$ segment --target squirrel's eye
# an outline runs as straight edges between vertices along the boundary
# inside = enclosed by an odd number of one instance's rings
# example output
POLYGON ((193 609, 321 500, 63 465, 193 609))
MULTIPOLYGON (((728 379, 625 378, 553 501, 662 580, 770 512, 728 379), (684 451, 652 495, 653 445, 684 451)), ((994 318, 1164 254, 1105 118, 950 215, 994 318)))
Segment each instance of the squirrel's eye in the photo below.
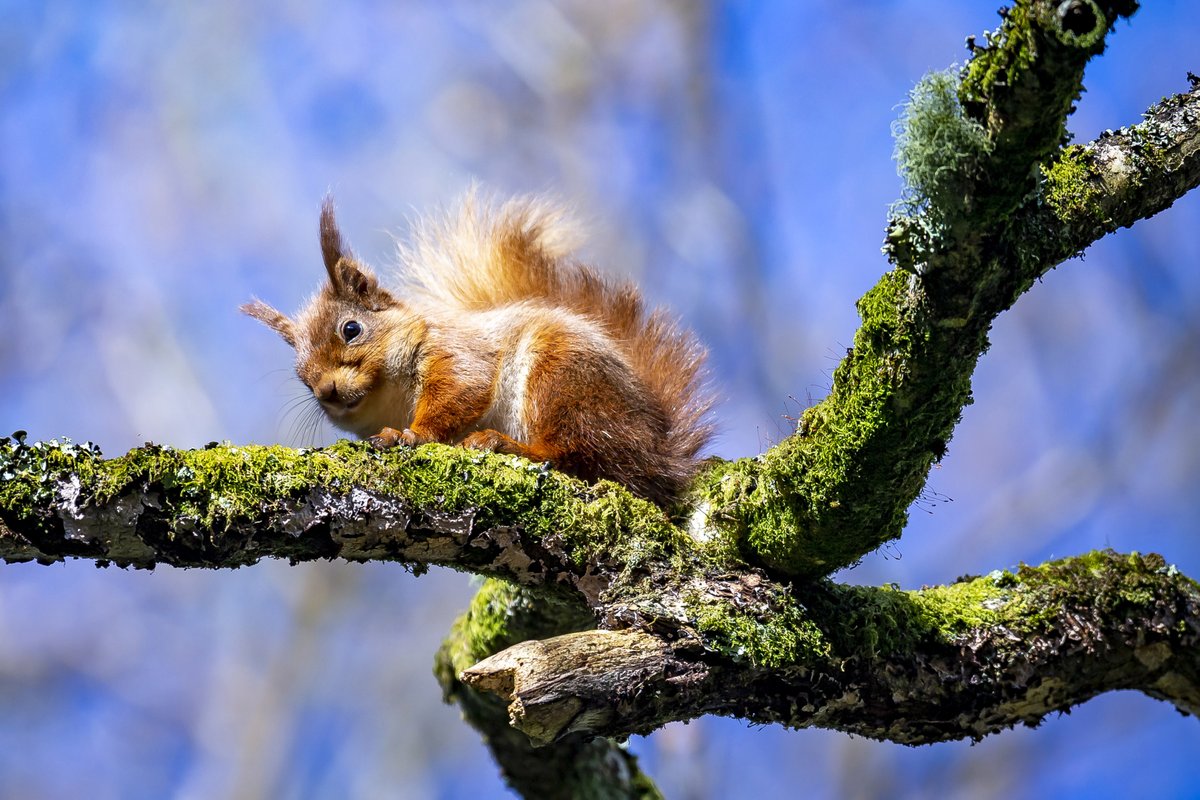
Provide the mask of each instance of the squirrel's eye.
POLYGON ((346 342, 350 342, 362 333, 362 326, 356 321, 351 320, 344 323, 341 330, 343 336, 346 342))

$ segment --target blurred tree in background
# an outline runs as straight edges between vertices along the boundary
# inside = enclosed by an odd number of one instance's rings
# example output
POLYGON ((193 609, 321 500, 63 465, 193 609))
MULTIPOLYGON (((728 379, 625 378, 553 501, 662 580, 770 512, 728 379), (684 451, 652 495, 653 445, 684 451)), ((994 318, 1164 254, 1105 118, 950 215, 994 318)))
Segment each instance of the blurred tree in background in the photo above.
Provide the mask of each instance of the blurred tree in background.
MULTIPOLYGON (((889 160, 895 106, 922 74, 963 58, 962 34, 995 26, 994 2, 707 3, 279 3, 270 11, 234 4, 0 3, 6 22, 0 32, 0 429, 93 440, 114 454, 148 439, 191 448, 211 440, 324 444, 334 437, 287 410, 300 393, 284 348, 235 311, 253 293, 294 309, 318 277, 315 212, 326 190, 337 193, 343 224, 366 261, 384 263, 409 211, 450 201, 473 176, 504 192, 552 190, 594 222, 589 259, 641 283, 653 301, 670 304, 707 342, 723 400, 718 456, 753 454, 784 437, 802 408, 823 394, 856 325, 853 303, 883 272, 879 234, 899 186, 889 160)), ((472 591, 466 577, 437 571, 415 581, 393 565, 269 564, 238 572, 103 572, 77 562, 59 567, 7 566, 0 577, 0 797, 477 797, 504 793, 489 758, 429 677, 431 654, 472 591)), ((1193 195, 1151 221, 1098 243, 1084 262, 1056 272, 997 323, 951 452, 916 507, 905 537, 859 565, 852 582, 913 586, 1101 547, 1160 550, 1186 574, 1200 574, 1196 540, 1200 339, 1199 203, 1193 195)), ((858 797, 1194 794, 1196 723, 1138 695, 1109 694, 1047 724, 983 741, 910 749, 813 730, 789 733, 716 718, 672 727, 630 745, 669 797, 771 796, 804 784, 814 795, 858 797)), ((1163 94, 1184 89, 1200 10, 1182 0, 1149 5, 1110 38, 1110 52, 1089 66, 1088 93, 1070 124, 1081 142, 1137 117, 1163 94)))

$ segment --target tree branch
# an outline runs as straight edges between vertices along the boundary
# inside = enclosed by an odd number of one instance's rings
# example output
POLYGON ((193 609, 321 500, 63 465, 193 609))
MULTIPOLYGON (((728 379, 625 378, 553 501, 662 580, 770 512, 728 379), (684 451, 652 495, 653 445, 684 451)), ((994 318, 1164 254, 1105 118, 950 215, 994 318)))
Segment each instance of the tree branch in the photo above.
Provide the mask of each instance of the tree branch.
POLYGON ((1027 251, 1022 254, 1030 282, 1048 269, 1077 254, 1101 237, 1168 208, 1180 197, 1200 185, 1200 81, 1193 76, 1193 88, 1189 92, 1166 98, 1148 110, 1142 123, 1105 134, 1089 144, 1064 148, 1045 169, 1044 203, 1028 207, 1014 223, 1014 229, 1023 233, 1027 251))
POLYGON ((492 653, 528 638, 584 629, 597 622, 588 606, 630 563, 628 551, 669 560, 687 540, 656 507, 611 484, 591 487, 520 460, 434 445, 379 454, 367 445, 344 442, 323 450, 295 451, 284 448, 214 446, 198 451, 180 451, 150 445, 106 461, 93 446, 57 442, 28 444, 21 437, 0 440, 0 556, 10 561, 86 558, 128 566, 239 567, 269 556, 299 561, 320 558, 400 561, 415 569, 441 564, 543 587, 536 594, 502 582, 486 583, 439 653, 437 671, 448 700, 456 700, 487 742, 510 785, 529 797, 655 798, 660 795, 629 753, 613 742, 582 735, 535 750, 526 735, 510 727, 503 704, 458 682, 458 672, 492 653))
POLYGON ((1021 723, 1035 727, 1048 713, 1065 711, 1101 692, 1132 688, 1174 704, 1183 714, 1200 714, 1200 587, 1156 557, 1102 552, 915 592, 824 584, 808 593, 806 609, 821 631, 824 643, 788 660, 770 664, 716 657, 688 637, 654 635, 644 631, 588 631, 518 644, 465 670, 463 680, 506 699, 512 724, 540 743, 583 732, 612 736, 648 732, 670 721, 714 713, 795 727, 823 727, 911 745, 983 736, 1021 723))
POLYGON ((1152 108, 1144 125, 1081 150, 1068 147, 1043 183, 1041 166, 1057 155, 1065 134, 1065 119, 1079 93, 1086 61, 1104 49, 1104 35, 1116 20, 1135 11, 1136 2, 1022 0, 1007 13, 1001 27, 958 74, 931 75, 912 95, 898 144, 898 160, 911 192, 893 211, 885 251, 897 266, 857 303, 863 321, 850 350, 834 372, 831 395, 803 413, 797 433, 759 457, 721 466, 701 481, 694 496, 707 525, 737 539, 746 557, 779 573, 807 579, 848 565, 900 534, 931 467, 944 454, 964 406, 971 401, 971 378, 993 321, 1043 273, 1105 233, 1156 213, 1197 184, 1195 91, 1152 108))
MULTIPOLYGON (((480 611, 456 633, 471 645, 444 662, 449 676, 527 636, 540 638, 598 625, 603 630, 503 654, 471 669, 468 681, 512 694, 520 708, 510 710, 527 734, 546 741, 598 733, 617 737, 706 712, 795 725, 820 725, 906 742, 975 736, 1070 705, 1110 688, 1139 688, 1195 712, 1197 614, 1195 585, 1153 560, 1099 555, 916 593, 823 584, 793 587, 737 561, 724 543, 694 543, 654 508, 612 485, 589 487, 511 459, 433 445, 384 455, 350 442, 318 451, 225 447, 180 452, 151 446, 106 462, 86 447, 0 442, 0 555, 10 559, 84 557, 133 565, 238 566, 265 556, 396 560, 417 565, 435 563, 516 580, 536 588, 541 618, 505 629, 480 611), (1039 700, 1037 692, 1048 680, 1061 688, 1039 700), (490 491, 498 496, 490 506, 470 505, 490 491), (963 709, 987 709, 976 720, 963 709)), ((615 754, 598 745, 592 755, 612 765, 615 754)))
POLYGON ((299 561, 327 558, 400 561, 418 568, 436 564, 528 584, 565 584, 592 598, 606 586, 605 573, 626 568, 625 554, 635 548, 645 557, 670 558, 688 550, 690 543, 661 510, 611 482, 590 486, 521 459, 438 445, 380 453, 364 443, 343 442, 318 450, 226 445, 185 452, 151 444, 106 461, 93 446, 58 442, 26 444, 23 436, 0 439, 0 559, 52 561, 73 557, 145 568, 160 563, 186 567, 239 567, 269 557, 299 561))
MULTIPOLYGON (((1152 109, 1145 123, 1082 148, 1067 148, 1047 170, 1043 193, 1038 191, 1039 160, 1062 138, 1062 119, 1079 89, 1084 62, 1104 46, 1100 28, 1082 31, 1094 7, 1104 13, 1103 29, 1135 3, 1066 3, 1020 2, 964 71, 960 116, 921 134, 922 100, 910 110, 910 162, 929 161, 940 183, 920 182, 920 197, 893 218, 888 251, 901 268, 890 273, 858 303, 864 323, 836 372, 830 397, 805 412, 797 433, 758 458, 716 465, 698 480, 691 498, 691 535, 717 549, 766 566, 776 573, 804 578, 830 573, 899 535, 932 464, 942 456, 970 393, 970 380, 992 320, 1042 273, 1104 233, 1155 213, 1198 183, 1196 90, 1152 109), (950 154, 916 146, 943 133, 945 125, 976 126, 985 144, 950 154), (1022 163, 1017 141, 1033 148, 1022 163), (1037 104, 1036 91, 1056 99, 1037 104)), ((628 539, 618 523, 634 507, 617 491, 605 496, 545 471, 480 456, 404 456, 394 462, 344 453, 349 460, 307 473, 296 487, 283 479, 289 495, 263 510, 279 514, 263 535, 245 522, 256 517, 234 499, 227 509, 206 504, 207 488, 181 498, 184 517, 168 536, 155 535, 154 509, 135 502, 129 509, 149 538, 114 538, 112 533, 76 530, 74 522, 8 540, 7 558, 52 558, 79 554, 133 564, 246 562, 268 554, 294 558, 383 556, 422 563, 457 563, 463 554, 451 530, 457 525, 535 532, 588 530, 576 542, 598 555, 628 539), (340 496, 327 487, 353 484, 365 490, 363 513, 396 515, 415 537, 406 543, 347 527, 331 533, 356 540, 334 540, 325 521, 340 496), (402 485, 411 494, 388 512, 378 497, 402 485), (203 540, 207 521, 219 521, 223 535, 203 540), (254 542, 250 553, 239 550, 238 541, 254 542), (52 541, 70 530, 67 542, 52 541)), ((163 450, 128 456, 130 473, 164 478, 155 492, 204 483, 186 477, 221 460, 191 464, 163 450)), ((269 481, 282 474, 266 465, 228 463, 211 476, 219 480, 259 471, 269 481)), ((685 537, 656 514, 655 547, 673 551, 685 537)), ((294 455, 243 448, 235 458, 294 464, 294 455)), ((489 573, 537 583, 519 564, 494 564, 489 573)), ((495 554, 473 540, 468 570, 495 554)), ((121 474, 105 476, 107 496, 119 495, 121 474)), ((531 544, 522 548, 534 569, 542 563, 531 544)), ((586 560, 581 550, 567 560, 586 560)))

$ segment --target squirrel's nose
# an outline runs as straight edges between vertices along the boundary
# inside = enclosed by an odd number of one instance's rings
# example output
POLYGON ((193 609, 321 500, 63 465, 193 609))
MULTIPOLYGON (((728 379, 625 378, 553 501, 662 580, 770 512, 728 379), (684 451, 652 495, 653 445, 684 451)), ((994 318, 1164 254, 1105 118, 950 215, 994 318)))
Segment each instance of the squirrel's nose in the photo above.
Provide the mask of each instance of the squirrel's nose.
POLYGON ((334 403, 338 402, 339 398, 336 382, 331 379, 327 379, 320 382, 313 390, 316 397, 320 402, 334 403))

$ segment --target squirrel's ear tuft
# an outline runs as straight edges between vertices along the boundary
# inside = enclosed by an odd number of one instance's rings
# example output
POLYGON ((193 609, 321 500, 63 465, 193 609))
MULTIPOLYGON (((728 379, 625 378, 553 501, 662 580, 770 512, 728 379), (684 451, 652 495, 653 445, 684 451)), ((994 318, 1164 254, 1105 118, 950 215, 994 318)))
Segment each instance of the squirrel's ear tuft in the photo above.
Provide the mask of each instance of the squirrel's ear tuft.
POLYGON ((326 197, 324 203, 320 204, 320 256, 325 262, 325 271, 329 273, 329 281, 334 287, 334 293, 340 295, 347 294, 348 285, 344 281, 344 271, 340 269, 342 261, 353 261, 354 257, 342 239, 342 231, 337 229, 337 219, 334 215, 334 198, 326 197))
POLYGON ((320 242, 323 260, 331 281, 337 289, 338 286, 337 264, 344 257, 349 257, 350 253, 344 244, 336 221, 332 196, 327 196, 323 202, 320 215, 320 242))
POLYGON ((279 334, 289 346, 295 347, 295 329, 292 321, 286 316, 277 310, 258 300, 240 306, 240 311, 258 320, 279 334))

